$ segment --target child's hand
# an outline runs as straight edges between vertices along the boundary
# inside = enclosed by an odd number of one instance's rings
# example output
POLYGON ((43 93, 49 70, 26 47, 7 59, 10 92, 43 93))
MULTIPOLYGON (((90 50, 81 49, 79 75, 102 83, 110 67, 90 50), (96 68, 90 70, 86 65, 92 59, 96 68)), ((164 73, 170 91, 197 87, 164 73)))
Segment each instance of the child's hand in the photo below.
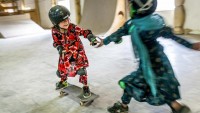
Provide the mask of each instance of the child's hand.
POLYGON ((198 43, 193 43, 192 48, 192 49, 200 51, 200 42, 196 42, 198 43))
POLYGON ((120 37, 121 38, 116 38, 118 39, 114 41, 116 45, 117 44, 120 44, 122 42, 122 38, 120 37))
POLYGON ((87 36, 89 37, 87 37, 90 42, 90 45, 94 46, 96 48, 101 47, 103 44, 103 40, 100 38, 91 34, 89 35, 87 36))
POLYGON ((63 47, 60 45, 55 48, 57 49, 59 54, 62 55, 63 51, 63 47))
POLYGON ((89 34, 87 37, 90 42, 90 46, 91 45, 93 46, 97 44, 96 36, 92 34, 89 34))
POLYGON ((91 40, 90 44, 91 46, 95 46, 99 43, 97 39, 97 37, 95 37, 91 40))
POLYGON ((98 37, 97 36, 97 41, 95 47, 96 48, 98 48, 104 45, 103 40, 104 39, 102 39, 98 37))

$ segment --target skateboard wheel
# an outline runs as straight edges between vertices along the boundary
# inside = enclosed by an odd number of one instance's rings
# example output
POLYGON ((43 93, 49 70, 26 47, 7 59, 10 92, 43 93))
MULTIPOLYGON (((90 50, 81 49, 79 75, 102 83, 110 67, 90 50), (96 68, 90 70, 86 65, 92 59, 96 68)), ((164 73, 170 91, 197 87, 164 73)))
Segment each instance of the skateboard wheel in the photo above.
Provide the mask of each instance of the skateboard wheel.
POLYGON ((60 91, 60 96, 65 96, 69 94, 63 91, 60 91))
POLYGON ((84 104, 81 100, 80 102, 80 106, 83 106, 84 104))
POLYGON ((60 96, 64 96, 64 92, 62 91, 60 91, 60 96))

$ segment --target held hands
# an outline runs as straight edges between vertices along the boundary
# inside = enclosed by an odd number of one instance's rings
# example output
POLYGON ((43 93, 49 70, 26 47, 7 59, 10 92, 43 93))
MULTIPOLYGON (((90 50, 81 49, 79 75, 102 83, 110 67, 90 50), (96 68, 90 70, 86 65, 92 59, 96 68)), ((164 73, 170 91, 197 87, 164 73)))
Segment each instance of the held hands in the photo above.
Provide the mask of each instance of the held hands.
POLYGON ((96 48, 101 47, 103 44, 103 39, 102 39, 91 34, 89 35, 87 36, 89 37, 87 37, 90 42, 90 45, 94 46, 96 48))
POLYGON ((200 51, 200 42, 196 42, 198 43, 193 43, 192 48, 192 49, 200 51))
POLYGON ((96 43, 94 47, 97 48, 98 48, 104 45, 103 43, 103 39, 102 39, 98 37, 97 36, 95 43, 96 43))

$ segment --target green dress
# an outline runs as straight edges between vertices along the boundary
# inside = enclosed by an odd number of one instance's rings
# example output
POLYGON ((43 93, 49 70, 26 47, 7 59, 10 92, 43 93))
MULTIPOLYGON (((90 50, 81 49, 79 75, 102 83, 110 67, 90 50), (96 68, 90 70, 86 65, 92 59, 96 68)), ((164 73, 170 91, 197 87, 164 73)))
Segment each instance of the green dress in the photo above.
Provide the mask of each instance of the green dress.
POLYGON ((170 38, 183 45, 191 49, 192 44, 185 40, 173 34, 171 28, 166 26, 165 25, 162 17, 156 14, 153 14, 149 16, 138 20, 132 19, 128 20, 122 27, 112 34, 103 40, 104 44, 107 45, 111 42, 117 43, 121 41, 121 37, 125 35, 131 35, 131 39, 133 47, 134 52, 136 57, 139 57, 140 61, 139 62, 139 68, 135 71, 121 79, 120 81, 124 82, 126 87, 125 87, 123 96, 122 97, 122 101, 124 104, 128 104, 132 97, 136 100, 140 102, 147 102, 152 105, 161 105, 166 103, 169 104, 173 101, 180 98, 179 90, 178 88, 180 85, 174 74, 172 67, 166 55, 163 51, 163 46, 158 43, 157 39, 158 37, 170 38), (136 44, 139 43, 142 45, 143 49, 137 49, 140 47, 136 44), (140 42, 135 42, 135 37, 139 38, 140 42), (146 52, 147 57, 141 59, 145 54, 142 53, 146 52), (147 66, 149 70, 145 70, 147 66), (149 74, 150 71, 152 72, 149 74))

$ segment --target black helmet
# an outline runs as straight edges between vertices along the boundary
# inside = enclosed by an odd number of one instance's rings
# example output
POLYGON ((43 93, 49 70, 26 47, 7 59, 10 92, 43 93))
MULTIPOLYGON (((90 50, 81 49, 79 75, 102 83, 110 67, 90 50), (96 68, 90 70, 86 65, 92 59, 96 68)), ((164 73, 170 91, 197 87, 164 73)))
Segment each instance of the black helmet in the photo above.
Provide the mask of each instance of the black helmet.
POLYGON ((130 13, 134 13, 135 14, 130 14, 131 18, 140 18, 148 15, 153 13, 156 9, 157 5, 157 0, 128 0, 130 5, 132 6, 130 6, 131 10, 130 8, 130 13))
POLYGON ((49 17, 53 25, 57 25, 61 22, 66 19, 70 16, 70 14, 69 10, 65 7, 60 5, 57 5, 53 7, 49 10, 49 17))

